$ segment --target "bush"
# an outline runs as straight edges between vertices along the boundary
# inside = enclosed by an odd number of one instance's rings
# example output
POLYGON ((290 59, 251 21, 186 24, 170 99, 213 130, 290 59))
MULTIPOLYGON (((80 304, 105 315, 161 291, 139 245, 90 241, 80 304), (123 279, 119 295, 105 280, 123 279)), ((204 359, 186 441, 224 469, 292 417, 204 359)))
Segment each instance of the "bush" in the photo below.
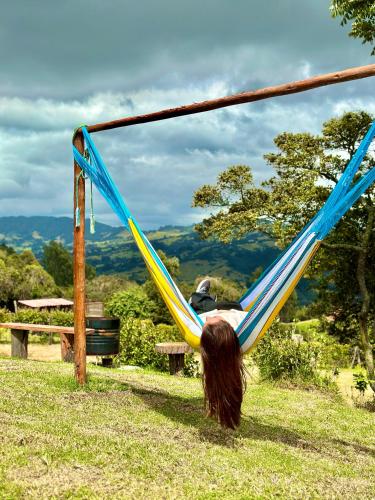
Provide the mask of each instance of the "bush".
MULTIPOLYGON (((74 326, 74 317, 72 311, 63 311, 59 310, 49 311, 42 311, 30 309, 19 309, 17 313, 13 313, 6 309, 0 309, 0 322, 14 322, 36 324, 40 324, 64 326, 74 326)), ((38 334, 38 342, 45 343, 49 338, 50 333, 38 334)))
POLYGON ((91 280, 86 280, 86 292, 87 296, 90 301, 99 301, 104 302, 108 301, 113 294, 117 292, 123 291, 135 286, 135 283, 127 280, 117 275, 101 275, 96 277, 91 280))
POLYGON ((336 343, 328 344, 320 343, 314 342, 319 348, 320 353, 318 363, 319 368, 329 369, 338 368, 346 368, 350 366, 350 360, 351 346, 347 344, 340 344, 336 343))
POLYGON ((7 322, 11 321, 10 318, 11 314, 12 314, 8 309, 4 308, 0 308, 0 322, 7 322))
POLYGON ((162 342, 171 342, 180 340, 180 334, 176 326, 164 325, 154 325, 151 320, 143 320, 136 318, 129 317, 121 322, 120 343, 120 353, 115 360, 125 364, 135 365, 143 367, 149 366, 164 371, 168 371, 168 356, 160 354, 155 351, 155 344, 162 342))
POLYGON ((296 383, 311 384, 315 386, 322 386, 327 385, 327 381, 320 376, 317 370, 317 366, 320 353, 319 346, 304 342, 298 343, 292 339, 294 328, 282 331, 277 323, 271 328, 271 332, 262 340, 254 354, 254 357, 259 369, 261 377, 266 380, 277 381, 282 380, 291 381, 296 383))
POLYGON ((19 309, 17 313, 9 313, 9 317, 8 321, 25 323, 38 324, 47 324, 62 326, 74 326, 74 317, 72 311, 63 311, 59 310, 51 311, 42 311, 30 309, 19 309))
POLYGON ((318 319, 315 319, 307 321, 299 322, 292 324, 279 323, 279 329, 285 333, 289 331, 296 334, 302 335, 304 340, 319 351, 318 363, 318 367, 323 369, 344 368, 350 366, 351 357, 350 356, 352 347, 348 344, 342 344, 322 330, 322 326, 318 319))
POLYGON ((141 287, 137 286, 123 291, 115 292, 106 304, 105 310, 107 315, 119 318, 123 321, 125 321, 129 318, 147 319, 151 317, 154 308, 154 304, 147 296, 141 287))

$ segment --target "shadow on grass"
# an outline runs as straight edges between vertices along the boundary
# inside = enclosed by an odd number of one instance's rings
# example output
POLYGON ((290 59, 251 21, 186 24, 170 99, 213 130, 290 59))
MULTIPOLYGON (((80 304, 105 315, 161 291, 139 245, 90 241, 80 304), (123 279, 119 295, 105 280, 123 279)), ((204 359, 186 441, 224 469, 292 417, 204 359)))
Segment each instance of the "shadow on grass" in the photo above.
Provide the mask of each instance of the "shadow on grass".
POLYGON ((375 449, 359 444, 336 439, 327 440, 323 442, 317 440, 316 444, 294 431, 279 425, 272 425, 263 423, 260 418, 252 416, 243 416, 240 427, 235 431, 221 428, 215 421, 205 418, 203 409, 204 403, 202 397, 183 398, 159 389, 150 389, 128 382, 125 387, 140 398, 151 409, 170 419, 188 426, 197 428, 200 440, 227 447, 239 447, 242 439, 270 441, 325 455, 330 455, 330 448, 340 446, 351 448, 357 452, 363 453, 375 458, 375 449))
POLYGON ((77 392, 77 387, 73 380, 64 377, 64 381, 59 377, 50 379, 50 385, 55 385, 60 389, 64 387, 73 393, 75 397, 100 398, 111 393, 116 394, 116 405, 123 404, 125 410, 128 403, 126 395, 131 393, 139 398, 149 409, 162 415, 168 419, 192 428, 197 429, 199 438, 201 441, 232 448, 240 447, 243 439, 262 441, 269 441, 282 444, 327 456, 336 455, 339 447, 344 447, 345 451, 351 449, 358 453, 365 454, 375 458, 375 449, 361 444, 340 439, 309 439, 305 434, 300 434, 281 425, 264 423, 259 416, 243 416, 240 427, 235 431, 221 428, 218 423, 204 416, 204 404, 203 397, 182 397, 168 392, 162 389, 136 383, 132 381, 126 381, 104 377, 100 373, 100 377, 94 376, 89 378, 89 382, 85 388, 80 388, 77 392), (121 393, 124 397, 121 404, 118 397, 121 393))

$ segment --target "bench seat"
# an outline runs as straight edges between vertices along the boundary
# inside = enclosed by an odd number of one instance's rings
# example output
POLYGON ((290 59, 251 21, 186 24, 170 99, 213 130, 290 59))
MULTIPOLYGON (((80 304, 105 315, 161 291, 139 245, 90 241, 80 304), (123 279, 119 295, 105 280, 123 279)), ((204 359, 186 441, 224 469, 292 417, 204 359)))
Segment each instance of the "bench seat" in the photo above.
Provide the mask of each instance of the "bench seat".
MULTIPOLYGON (((53 325, 18 323, 7 322, 3 323, 0 323, 0 328, 11 329, 11 355, 18 358, 27 359, 28 355, 28 332, 51 333, 55 333, 60 334, 61 352, 62 360, 70 362, 73 361, 74 328, 75 327, 70 327, 53 325)), ((96 331, 92 328, 86 328, 86 335, 92 334, 96 331)))
POLYGON ((168 354, 169 358, 169 369, 171 375, 180 375, 183 373, 184 365, 184 358, 185 354, 190 353, 194 353, 194 351, 187 343, 183 342, 169 342, 167 343, 159 343, 155 345, 156 352, 164 354, 168 354))
MULTIPOLYGON (((74 327, 70 327, 53 325, 35 324, 5 322, 7 323, 0 323, 0 328, 5 328, 13 330, 17 330, 39 332, 53 333, 62 334, 69 334, 74 335, 74 327)), ((95 330, 91 328, 86 328, 86 335, 94 333, 95 330)))

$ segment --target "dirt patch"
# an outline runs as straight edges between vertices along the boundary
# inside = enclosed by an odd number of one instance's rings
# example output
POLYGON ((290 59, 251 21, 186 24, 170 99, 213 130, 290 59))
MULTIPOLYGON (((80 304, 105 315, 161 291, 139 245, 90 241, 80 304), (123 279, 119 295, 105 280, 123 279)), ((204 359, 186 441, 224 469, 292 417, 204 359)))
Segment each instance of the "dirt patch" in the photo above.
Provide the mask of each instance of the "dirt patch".
MULTIPOLYGON (((32 360, 47 361, 57 361, 61 359, 61 353, 59 344, 46 345, 47 344, 29 344, 28 349, 28 358, 32 360)), ((0 355, 7 356, 11 355, 11 344, 0 344, 0 355)))
MULTIPOLYGON (((61 361, 61 355, 60 344, 51 344, 53 345, 35 343, 37 344, 29 343, 28 348, 28 359, 32 360, 45 361, 61 361)), ((11 344, 4 344, 0 343, 0 356, 11 356, 11 344)), ((96 362, 96 356, 87 356, 88 362, 96 362)))
POLYGON ((362 398, 359 392, 354 388, 353 377, 354 370, 348 369, 342 369, 339 374, 336 381, 340 392, 346 401, 349 405, 354 406, 355 402, 361 402, 362 404, 371 403, 373 400, 374 394, 370 387, 368 387, 362 398))

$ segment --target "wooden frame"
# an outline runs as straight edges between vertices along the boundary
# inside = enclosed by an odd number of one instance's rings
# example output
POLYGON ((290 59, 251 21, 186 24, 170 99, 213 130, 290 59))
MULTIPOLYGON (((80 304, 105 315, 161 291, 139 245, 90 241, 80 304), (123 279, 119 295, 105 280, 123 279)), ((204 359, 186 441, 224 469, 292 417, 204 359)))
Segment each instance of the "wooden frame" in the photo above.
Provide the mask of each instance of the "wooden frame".
MULTIPOLYGON (((204 112, 229 106, 257 101, 279 96, 297 93, 329 85, 375 76, 375 64, 352 68, 341 71, 316 76, 302 80, 233 95, 174 108, 167 109, 144 115, 134 116, 87 126, 87 130, 92 133, 116 128, 157 121, 204 112)), ((85 223, 85 184, 83 176, 79 176, 78 187, 78 193, 76 193, 77 185, 76 180, 81 171, 79 165, 74 161, 74 308, 75 322, 74 351, 75 373, 76 380, 81 384, 86 383, 85 312, 85 243, 84 239, 85 223), (80 226, 76 227, 76 199, 78 199, 78 207, 80 211, 80 226)), ((74 134, 73 142, 78 151, 84 153, 84 143, 82 133, 79 127, 74 134)))

